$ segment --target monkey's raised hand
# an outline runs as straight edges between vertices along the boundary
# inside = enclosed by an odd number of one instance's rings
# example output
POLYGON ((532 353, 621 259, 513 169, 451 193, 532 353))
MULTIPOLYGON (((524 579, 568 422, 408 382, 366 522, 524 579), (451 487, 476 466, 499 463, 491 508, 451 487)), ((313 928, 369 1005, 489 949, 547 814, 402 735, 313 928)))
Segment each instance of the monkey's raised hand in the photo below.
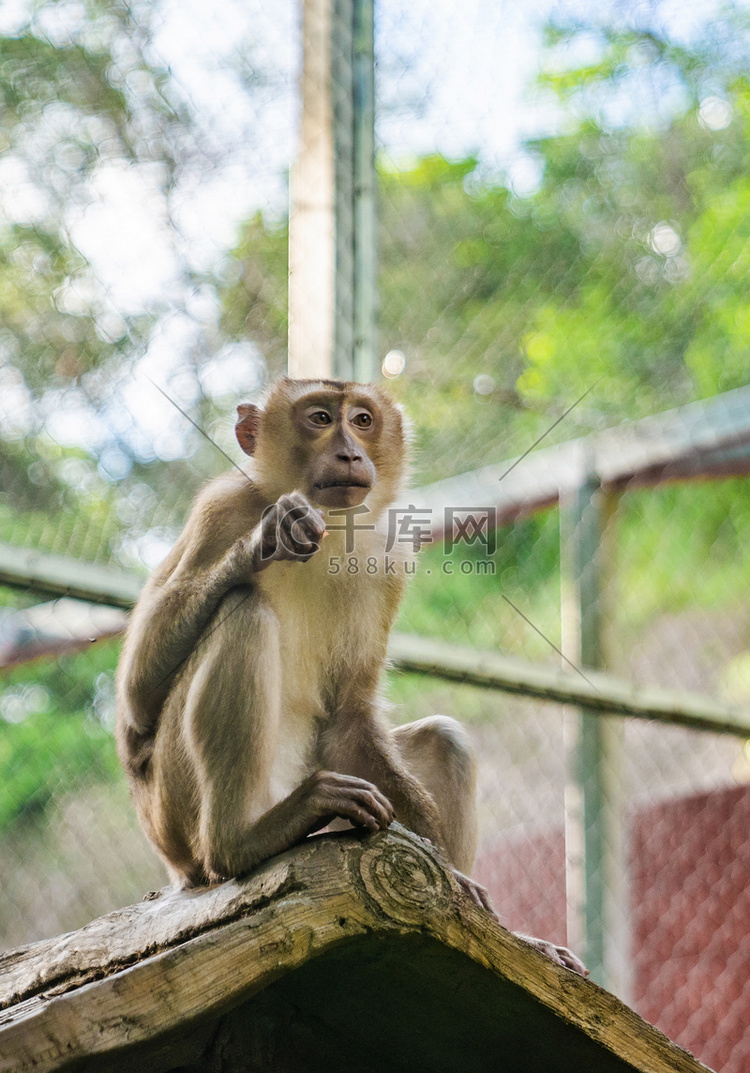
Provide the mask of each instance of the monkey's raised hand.
POLYGON ((256 550, 256 568, 262 570, 272 562, 284 560, 306 562, 319 548, 325 529, 325 524, 322 512, 314 508, 302 493, 294 492, 282 496, 265 511, 260 523, 260 537, 256 550))

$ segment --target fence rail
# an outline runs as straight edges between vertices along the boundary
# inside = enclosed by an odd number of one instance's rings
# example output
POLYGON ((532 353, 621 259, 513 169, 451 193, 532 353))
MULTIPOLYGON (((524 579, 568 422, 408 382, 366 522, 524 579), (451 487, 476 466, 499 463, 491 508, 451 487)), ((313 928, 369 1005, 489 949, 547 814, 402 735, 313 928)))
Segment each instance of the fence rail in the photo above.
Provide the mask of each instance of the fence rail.
POLYGON ((750 386, 635 421, 623 423, 609 430, 573 440, 423 486, 410 493, 409 504, 417 510, 430 512, 433 519, 431 530, 434 540, 442 536, 442 511, 450 504, 454 517, 462 511, 493 507, 498 525, 556 504, 574 494, 587 477, 596 476, 602 488, 612 492, 676 481, 750 474, 750 386))
MULTIPOLYGON (((423 674, 453 682, 582 707, 602 715, 628 716, 750 738, 750 711, 707 697, 699 697, 687 692, 636 687, 612 675, 588 670, 583 674, 475 650, 443 641, 395 632, 390 639, 389 657, 393 665, 403 672, 423 674)), ((22 549, 0 543, 0 583, 44 596, 73 598, 127 610, 135 603, 144 581, 135 573, 81 562, 67 557, 22 549)), ((17 651, 5 658, 6 667, 23 662, 23 653, 17 651)), ((36 643, 27 656, 35 659, 44 654, 36 643)), ((65 648, 69 651, 75 648, 75 638, 65 637, 65 648)), ((80 640, 84 646, 92 641, 90 628, 80 640)), ((53 655, 59 650, 52 638, 47 653, 53 655)))

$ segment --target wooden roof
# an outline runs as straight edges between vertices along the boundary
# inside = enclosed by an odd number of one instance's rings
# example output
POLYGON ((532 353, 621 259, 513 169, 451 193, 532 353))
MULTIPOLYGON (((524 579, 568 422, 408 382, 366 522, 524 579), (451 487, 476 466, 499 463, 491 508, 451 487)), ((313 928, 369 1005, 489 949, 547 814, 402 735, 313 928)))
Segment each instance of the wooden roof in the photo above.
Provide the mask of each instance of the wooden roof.
POLYGON ((0 958, 0 1071, 18 1073, 71 1069, 151 1072, 173 1070, 290 1073, 323 1069, 328 1073, 512 1070, 516 1073, 577 1073, 586 1068, 602 1073, 697 1073, 705 1068, 606 991, 551 962, 471 904, 432 847, 397 825, 372 837, 353 833, 320 836, 265 864, 249 878, 191 892, 167 892, 96 920, 83 929, 9 953, 0 958))

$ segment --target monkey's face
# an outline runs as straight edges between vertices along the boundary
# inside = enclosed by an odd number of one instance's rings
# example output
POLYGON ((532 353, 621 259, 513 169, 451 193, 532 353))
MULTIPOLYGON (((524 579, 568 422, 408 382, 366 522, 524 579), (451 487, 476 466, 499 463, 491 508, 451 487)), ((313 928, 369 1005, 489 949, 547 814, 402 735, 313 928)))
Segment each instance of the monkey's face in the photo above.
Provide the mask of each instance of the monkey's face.
POLYGON ((282 379, 272 387, 264 411, 249 403, 238 406, 237 438, 244 450, 256 458, 254 478, 272 503, 281 494, 299 490, 315 505, 324 508, 342 509, 360 506, 369 495, 368 506, 378 515, 391 502, 400 489, 406 466, 406 438, 401 411, 386 391, 375 385, 364 385, 351 382, 282 379))
POLYGON ((294 409, 294 420, 299 433, 301 454, 308 456, 306 494, 313 504, 325 507, 341 508, 361 505, 376 481, 376 471, 367 448, 378 441, 383 419, 373 400, 365 398, 357 399, 341 393, 313 393, 302 398, 294 409))

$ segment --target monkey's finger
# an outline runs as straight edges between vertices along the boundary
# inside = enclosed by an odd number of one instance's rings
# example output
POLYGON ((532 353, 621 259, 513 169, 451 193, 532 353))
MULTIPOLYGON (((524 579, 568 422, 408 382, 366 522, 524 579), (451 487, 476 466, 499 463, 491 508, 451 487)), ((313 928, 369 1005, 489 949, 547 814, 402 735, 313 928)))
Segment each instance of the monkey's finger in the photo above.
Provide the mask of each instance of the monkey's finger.
POLYGON ((565 967, 565 964, 557 950, 552 944, 549 944, 542 949, 543 953, 554 962, 560 966, 565 967))
POLYGON ((556 963, 585 977, 590 974, 581 961, 570 951, 564 947, 559 947, 550 942, 523 935, 517 935, 522 939, 556 963))
POLYGON ((275 505, 279 524, 290 524, 301 520, 313 513, 313 509, 309 503, 302 497, 296 500, 293 496, 287 495, 281 496, 275 505))
MULTIPOLYGON (((370 795, 370 799, 375 801, 387 817, 387 824, 395 820, 395 809, 390 801, 378 787, 368 781, 355 776, 345 775, 335 772, 319 772, 317 776, 317 786, 323 792, 338 798, 355 794, 365 794, 370 795)), ((358 800, 368 800, 360 796, 358 800)))
POLYGON ((475 905, 489 913, 494 920, 500 920, 490 900, 488 892, 482 886, 458 871, 453 870, 462 888, 469 896, 475 905))
POLYGON ((304 543, 313 543, 318 544, 322 538, 324 530, 324 525, 320 520, 305 516, 301 518, 293 518, 288 514, 282 521, 281 528, 289 533, 295 542, 304 543))
POLYGON ((308 540, 299 538, 298 536, 289 534, 283 534, 280 543, 287 553, 296 558, 309 558, 319 549, 320 545, 316 542, 312 542, 308 540))
POLYGON ((293 530, 286 539, 288 544, 294 549, 297 554, 306 554, 310 555, 319 549, 322 539, 322 535, 308 533, 301 527, 301 523, 295 523, 293 530))
POLYGON ((329 781, 333 784, 338 786, 368 790, 381 796, 383 800, 387 800, 378 787, 373 783, 368 780, 358 776, 345 774, 333 771, 324 771, 318 773, 320 778, 329 781))
POLYGON ((499 921, 499 917, 493 906, 488 893, 482 886, 477 886, 477 893, 478 893, 481 905, 494 919, 499 921))
POLYGON ((576 972, 583 977, 589 977, 589 971, 578 957, 565 947, 557 947, 557 952, 564 966, 576 972))
POLYGON ((326 532, 324 523, 312 518, 306 517, 296 524, 307 535, 309 540, 319 543, 323 538, 326 532))
POLYGON ((538 951, 554 962, 564 967, 564 963, 555 945, 548 941, 526 936, 519 936, 522 938, 538 951))
POLYGON ((364 827, 371 832, 375 832, 382 829, 383 825, 365 808, 352 801, 342 800, 336 810, 336 815, 346 819, 356 826, 364 827))
POLYGON ((313 555, 319 548, 319 543, 308 540, 306 536, 298 531, 296 527, 298 523, 293 523, 291 527, 283 526, 279 528, 277 539, 277 550, 280 556, 305 560, 313 555))
POLYGON ((307 789, 308 805, 312 815, 308 831, 317 830, 326 825, 336 816, 349 820, 353 825, 365 827, 369 830, 376 831, 388 825, 365 804, 354 799, 351 789, 343 790, 337 784, 337 776, 327 772, 317 772, 310 778, 307 789))
POLYGON ((325 532, 325 522, 316 512, 311 509, 308 513, 299 518, 293 520, 292 525, 297 529, 307 534, 309 539, 319 541, 325 532))
POLYGON ((390 816, 386 809, 381 807, 375 798, 365 792, 353 791, 339 796, 324 797, 318 801, 322 807, 335 809, 338 815, 342 815, 354 822, 374 830, 386 829, 390 822, 390 816))
POLYGON ((320 509, 313 507, 309 500, 301 493, 296 492, 282 495, 277 502, 277 506, 281 509, 284 514, 289 514, 296 518, 309 517, 324 526, 325 518, 323 513, 320 509))
POLYGON ((387 827, 392 822, 393 816, 393 811, 389 802, 378 793, 374 793, 369 791, 355 790, 352 794, 355 801, 360 805, 367 809, 367 811, 377 819, 380 827, 387 827))
MULTIPOLYGON (((385 829, 390 825, 392 818, 391 812, 387 802, 366 790, 351 790, 339 795, 335 800, 347 810, 346 814, 350 819, 349 810, 353 808, 358 816, 366 815, 375 826, 373 829, 385 829)), ((366 826, 370 827, 371 823, 367 822, 366 826)))
POLYGON ((358 795, 360 800, 372 801, 377 804, 378 808, 386 815, 388 824, 395 819, 395 809, 391 802, 382 792, 378 787, 364 780, 356 780, 355 784, 351 786, 352 792, 358 795), (366 795, 364 798, 360 795, 366 795))

